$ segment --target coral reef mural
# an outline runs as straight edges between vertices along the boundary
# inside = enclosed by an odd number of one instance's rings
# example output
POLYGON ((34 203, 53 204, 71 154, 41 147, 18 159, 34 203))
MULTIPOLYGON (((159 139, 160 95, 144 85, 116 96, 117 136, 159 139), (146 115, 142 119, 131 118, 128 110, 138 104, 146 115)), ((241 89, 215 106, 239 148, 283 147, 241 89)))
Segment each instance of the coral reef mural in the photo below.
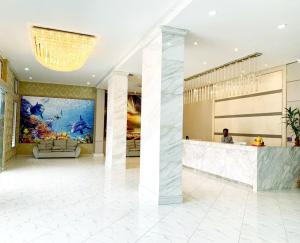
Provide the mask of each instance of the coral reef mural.
POLYGON ((20 121, 20 132, 19 143, 35 143, 41 140, 54 139, 66 139, 70 138, 76 140, 80 143, 93 143, 94 123, 94 100, 67 99, 63 98, 35 97, 33 96, 21 96, 20 121))

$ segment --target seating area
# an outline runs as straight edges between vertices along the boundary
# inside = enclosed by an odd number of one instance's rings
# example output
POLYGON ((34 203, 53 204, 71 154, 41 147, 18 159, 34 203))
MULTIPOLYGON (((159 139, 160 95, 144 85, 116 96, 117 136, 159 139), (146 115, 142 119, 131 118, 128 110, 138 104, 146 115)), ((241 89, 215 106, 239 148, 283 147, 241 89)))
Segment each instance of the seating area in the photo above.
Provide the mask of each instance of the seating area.
POLYGON ((127 154, 126 152, 127 157, 136 157, 140 156, 140 140, 127 140, 127 154))
POLYGON ((80 155, 81 150, 79 145, 78 145, 77 141, 69 139, 67 140, 46 140, 42 141, 36 145, 33 149, 33 153, 34 157, 38 159, 43 158, 78 158, 80 155))

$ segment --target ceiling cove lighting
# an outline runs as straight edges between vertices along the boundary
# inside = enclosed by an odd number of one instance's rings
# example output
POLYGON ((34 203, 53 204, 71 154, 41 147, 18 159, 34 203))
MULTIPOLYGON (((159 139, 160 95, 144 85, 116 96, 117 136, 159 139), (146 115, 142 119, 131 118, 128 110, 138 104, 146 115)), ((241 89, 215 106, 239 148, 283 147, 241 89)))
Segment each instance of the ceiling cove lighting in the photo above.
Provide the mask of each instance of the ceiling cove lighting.
POLYGON ((285 29, 286 28, 286 24, 281 24, 276 27, 279 29, 285 29))
POLYGON ((95 36, 78 33, 46 28, 35 26, 33 26, 31 30, 33 47, 35 56, 38 62, 39 62, 44 66, 48 68, 53 70, 67 72, 76 70, 82 67, 85 63, 94 47, 96 43, 96 39, 95 36))
POLYGON ((215 16, 216 14, 216 10, 212 10, 210 11, 209 11, 208 15, 211 16, 215 16))

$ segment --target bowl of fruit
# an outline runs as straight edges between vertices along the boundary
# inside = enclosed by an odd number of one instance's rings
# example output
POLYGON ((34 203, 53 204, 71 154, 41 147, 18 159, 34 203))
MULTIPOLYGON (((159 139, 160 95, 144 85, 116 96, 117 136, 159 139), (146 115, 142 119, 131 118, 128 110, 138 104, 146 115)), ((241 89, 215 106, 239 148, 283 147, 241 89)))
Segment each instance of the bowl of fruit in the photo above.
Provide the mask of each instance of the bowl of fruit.
POLYGON ((261 147, 259 146, 264 146, 264 142, 262 138, 263 137, 258 137, 260 136, 256 137, 252 143, 252 146, 256 146, 261 147))

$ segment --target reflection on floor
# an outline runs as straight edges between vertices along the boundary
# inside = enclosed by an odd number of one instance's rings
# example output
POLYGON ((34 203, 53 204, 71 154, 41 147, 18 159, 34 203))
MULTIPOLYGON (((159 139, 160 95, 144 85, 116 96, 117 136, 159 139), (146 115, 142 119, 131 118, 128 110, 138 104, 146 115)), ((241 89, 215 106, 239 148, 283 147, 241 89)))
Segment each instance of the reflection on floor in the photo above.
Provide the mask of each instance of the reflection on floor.
POLYGON ((283 242, 300 243, 300 194, 298 190, 283 192, 252 193, 251 188, 196 173, 190 170, 184 169, 183 173, 184 195, 185 202, 181 205, 161 206, 157 207, 146 203, 139 203, 138 184, 139 169, 124 169, 120 167, 107 170, 99 158, 36 160, 29 158, 18 158, 13 161, 14 166, 0 175, 0 243, 7 243, 45 243, 83 242, 90 243, 157 242, 194 242, 198 243, 211 242, 229 243, 244 242, 278 243, 283 242))
POLYGON ((140 162, 140 158, 138 157, 127 157, 126 165, 126 169, 128 169, 139 168, 140 162))

